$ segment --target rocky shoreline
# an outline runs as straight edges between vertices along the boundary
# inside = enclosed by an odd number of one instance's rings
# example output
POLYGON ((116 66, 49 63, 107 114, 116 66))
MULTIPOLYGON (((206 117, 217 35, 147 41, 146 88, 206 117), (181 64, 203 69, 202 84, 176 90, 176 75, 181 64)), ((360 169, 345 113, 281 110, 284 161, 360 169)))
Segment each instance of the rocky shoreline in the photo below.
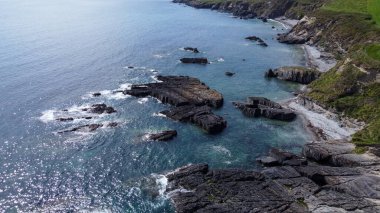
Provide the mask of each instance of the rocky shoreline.
MULTIPOLYGON (((285 108, 297 111, 304 119, 305 125, 315 136, 315 141, 304 145, 301 156, 279 150, 272 149, 268 155, 257 160, 263 165, 263 171, 253 171, 220 169, 210 169, 207 164, 188 165, 166 175, 169 183, 166 190, 173 202, 177 212, 326 212, 380 212, 380 192, 379 188, 380 174, 380 162, 379 153, 376 148, 372 148, 365 154, 355 154, 355 145, 349 143, 352 134, 360 130, 364 124, 359 122, 344 118, 333 112, 325 109, 305 96, 301 95, 284 103, 285 108)), ((251 3, 240 1, 227 1, 220 3, 213 3, 196 0, 174 0, 173 3, 183 3, 194 8, 215 10, 231 13, 235 16, 242 18, 258 18, 264 20, 273 19, 292 29, 288 32, 279 35, 278 40, 283 43, 303 45, 308 65, 311 69, 306 70, 288 69, 281 68, 267 73, 267 77, 273 77, 305 84, 312 82, 320 76, 320 72, 326 72, 337 64, 333 55, 314 45, 319 38, 314 29, 310 29, 316 21, 312 18, 304 17, 297 22, 293 21, 286 22, 287 18, 297 18, 288 10, 294 5, 294 1, 259 2, 251 3)), ((255 108, 246 103, 234 103, 248 116, 259 116, 255 108)), ((256 37, 247 38, 259 41, 256 37)))

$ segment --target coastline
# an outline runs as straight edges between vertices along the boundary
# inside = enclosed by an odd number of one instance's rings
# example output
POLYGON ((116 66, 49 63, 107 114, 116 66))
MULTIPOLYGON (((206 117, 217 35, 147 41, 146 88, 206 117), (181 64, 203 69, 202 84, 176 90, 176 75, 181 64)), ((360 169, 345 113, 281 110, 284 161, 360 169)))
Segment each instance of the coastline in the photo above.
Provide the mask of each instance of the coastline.
MULTIPOLYGON (((365 124, 342 116, 342 115, 318 105, 316 101, 310 100, 302 94, 282 102, 283 106, 296 112, 301 118, 307 130, 314 134, 315 140, 304 145, 300 155, 273 148, 269 152, 268 156, 261 157, 255 160, 263 165, 261 172, 241 170, 210 170, 207 164, 189 165, 178 169, 168 176, 170 187, 166 188, 168 193, 178 190, 186 190, 186 192, 173 193, 171 197, 175 207, 179 212, 210 211, 224 211, 249 212, 253 209, 268 212, 343 212, 351 211, 360 212, 380 212, 380 173, 380 155, 376 149, 369 148, 363 152, 350 142, 352 135, 363 128, 365 124), (274 184, 277 188, 271 188, 274 184)), ((305 52, 306 66, 316 69, 325 73, 336 65, 336 60, 333 55, 326 52, 319 47, 307 44, 301 44, 305 52)), ((281 18, 270 20, 281 24, 292 31, 297 24, 281 18)), ((224 11, 230 12, 234 9, 242 9, 237 5, 229 5, 228 10, 224 9, 224 11)), ((291 44, 296 43, 303 40, 295 35, 296 39, 291 44)), ((252 18, 262 17, 265 21, 267 17, 258 15, 252 18)), ((213 8, 212 4, 204 8, 213 8)), ((198 1, 190 0, 190 4, 198 1)), ((181 0, 190 6, 186 0, 181 0)), ((306 29, 301 26, 301 32, 306 29)), ((247 16, 244 12, 239 11, 247 16)))

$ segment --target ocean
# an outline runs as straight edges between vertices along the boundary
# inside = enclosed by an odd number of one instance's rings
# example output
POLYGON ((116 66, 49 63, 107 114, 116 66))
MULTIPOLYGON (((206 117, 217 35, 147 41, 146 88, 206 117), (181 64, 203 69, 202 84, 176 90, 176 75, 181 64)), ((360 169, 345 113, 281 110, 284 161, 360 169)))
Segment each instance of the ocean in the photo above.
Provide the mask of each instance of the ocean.
POLYGON ((242 20, 223 13, 207 10, 200 10, 162 0, 0 0, 0 211, 11 212, 72 212, 173 212, 169 197, 164 191, 166 180, 162 174, 191 163, 207 163, 213 168, 261 169, 255 159, 264 154, 273 146, 298 153, 302 145, 312 139, 299 117, 291 123, 258 118, 247 118, 232 105, 232 101, 241 101, 250 96, 263 96, 279 102, 293 97, 292 92, 300 88, 297 84, 264 78, 264 72, 271 68, 290 65, 305 65, 305 57, 302 48, 278 43, 275 38, 278 33, 285 32, 283 25, 271 21, 264 23, 259 20, 242 20), (227 120, 228 126, 221 134, 209 135, 193 124, 177 122, 161 116, 159 112, 170 107, 152 98, 136 98, 112 91, 129 88, 131 84, 154 82, 157 75, 185 75, 195 77, 224 95, 224 107, 213 111, 227 120), (104 103, 115 108, 117 112, 109 115, 92 115, 94 119, 81 119, 65 122, 56 121, 59 116, 83 117, 89 114, 81 109, 95 103, 104 103), (174 129, 178 131, 178 136, 170 142, 147 142, 145 134, 174 129), (59 131, 93 123, 105 125, 91 133, 78 132, 59 134, 59 131), (212 62, 207 65, 180 64, 179 58, 195 56, 206 57, 212 62), (253 35, 263 38, 269 46, 263 47, 243 38, 253 35), (186 46, 197 47, 200 51, 198 55, 182 50, 186 46), (109 122, 118 122, 118 126, 114 128, 105 127, 109 122), (226 71, 236 72, 233 77, 224 76, 226 71), (92 97, 94 92, 101 92, 101 97, 92 97))

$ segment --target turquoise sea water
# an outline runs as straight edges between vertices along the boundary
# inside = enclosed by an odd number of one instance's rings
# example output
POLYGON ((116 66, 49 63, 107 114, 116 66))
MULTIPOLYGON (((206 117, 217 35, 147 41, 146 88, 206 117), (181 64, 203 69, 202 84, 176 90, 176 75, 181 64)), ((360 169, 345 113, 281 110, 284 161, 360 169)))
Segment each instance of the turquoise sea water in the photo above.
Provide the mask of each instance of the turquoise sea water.
POLYGON ((292 151, 299 151, 301 145, 311 139, 303 127, 300 119, 290 123, 260 119, 245 118, 230 102, 237 100, 243 100, 248 96, 262 96, 278 101, 291 97, 291 91, 297 89, 297 85, 275 80, 268 81, 262 77, 267 69, 279 66, 304 64, 304 57, 301 48, 276 43, 276 33, 282 32, 282 26, 277 23, 235 19, 226 14, 205 10, 198 10, 164 0, 64 0, 0 0, 0 211, 14 212, 19 211, 101 211, 124 212, 173 212, 170 203, 160 192, 164 179, 158 175, 190 163, 207 163, 214 168, 233 168, 256 169, 255 159, 273 146, 292 151), (153 82, 156 74, 169 75, 187 75, 199 78, 208 85, 224 94, 225 102, 224 107, 214 112, 227 119, 228 127, 219 135, 208 135, 195 126, 173 121, 156 114, 169 107, 151 98, 141 99, 119 95, 112 95, 112 90, 128 87, 131 83, 153 82), (61 123, 54 120, 63 109, 68 109, 71 114, 83 113, 80 108, 94 103, 105 103, 114 107, 118 113, 87 120, 61 123), (122 123, 116 129, 102 128, 91 134, 55 134, 60 130, 91 123, 105 123, 112 121, 122 123), (195 56, 180 49, 186 46, 196 47, 213 63, 206 66, 180 64, 178 58, 195 56), (179 136, 168 143, 144 141, 143 134, 168 129, 177 129, 179 136), (266 49, 243 38, 250 35, 256 35, 264 39, 269 45, 266 49), (92 98, 90 93, 101 91, 102 97, 92 98), (237 74, 232 77, 224 76, 225 71, 233 71, 237 74))

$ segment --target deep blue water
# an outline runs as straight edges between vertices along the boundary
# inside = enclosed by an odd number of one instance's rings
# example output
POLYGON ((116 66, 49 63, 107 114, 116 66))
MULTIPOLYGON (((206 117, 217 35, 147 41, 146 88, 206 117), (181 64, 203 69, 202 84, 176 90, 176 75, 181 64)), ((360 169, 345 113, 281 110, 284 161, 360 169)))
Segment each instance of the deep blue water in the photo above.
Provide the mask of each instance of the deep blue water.
POLYGON ((256 169, 255 159, 268 151, 271 146, 297 152, 310 138, 299 119, 291 123, 246 118, 232 106, 231 101, 243 100, 248 96, 263 96, 278 101, 291 97, 291 91, 297 89, 297 85, 263 78, 263 74, 267 69, 279 66, 304 64, 304 57, 301 48, 277 43, 274 38, 283 26, 272 22, 266 23, 256 20, 242 20, 233 18, 229 15, 207 10, 198 10, 164 0, 32 0, 0 0, 0 212, 69 210, 127 212, 172 212, 170 202, 163 196, 158 196, 157 175, 190 163, 207 163, 214 168, 233 168, 256 169), (204 82, 224 95, 225 101, 224 107, 215 112, 227 119, 228 127, 219 135, 208 135, 195 126, 172 121, 154 114, 168 107, 151 98, 145 99, 112 95, 111 91, 135 83, 153 82, 156 74, 171 75, 187 75, 200 78, 204 82), (105 103, 114 107, 118 113, 87 120, 63 123, 54 121, 61 109, 70 109, 65 113, 77 114, 81 107, 93 103, 105 103), (91 134, 56 134, 57 131, 89 123, 104 123, 114 120, 122 124, 116 128, 102 128, 91 134), (180 64, 177 59, 194 54, 180 50, 185 46, 196 46, 203 52, 199 55, 207 57, 214 63, 205 66, 180 64), (143 134, 167 129, 176 129, 180 135, 168 143, 150 142, 143 139, 143 134), (264 39, 269 45, 266 49, 243 39, 250 35, 256 35, 264 39), (102 97, 91 98, 90 93, 102 91, 102 97), (230 78, 224 75, 224 71, 234 71, 236 75, 230 78), (272 30, 273 24, 278 30, 272 30), (134 70, 125 67, 134 66, 134 70))

